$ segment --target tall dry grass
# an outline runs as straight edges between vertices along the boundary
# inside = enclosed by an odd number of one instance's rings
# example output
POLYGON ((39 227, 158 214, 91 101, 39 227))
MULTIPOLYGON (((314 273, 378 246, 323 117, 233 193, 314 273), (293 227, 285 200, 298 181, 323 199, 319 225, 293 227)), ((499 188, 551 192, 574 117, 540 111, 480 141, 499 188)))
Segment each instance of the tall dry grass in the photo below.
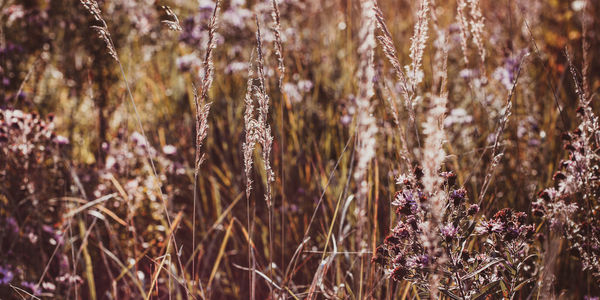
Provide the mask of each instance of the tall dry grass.
POLYGON ((475 0, 439 1, 251 1, 151 2, 66 0, 46 2, 0 1, 0 146, 0 250, 0 298, 113 299, 485 299, 578 298, 599 296, 598 284, 598 121, 595 114, 598 87, 598 5, 592 1, 509 1, 501 4, 475 0))

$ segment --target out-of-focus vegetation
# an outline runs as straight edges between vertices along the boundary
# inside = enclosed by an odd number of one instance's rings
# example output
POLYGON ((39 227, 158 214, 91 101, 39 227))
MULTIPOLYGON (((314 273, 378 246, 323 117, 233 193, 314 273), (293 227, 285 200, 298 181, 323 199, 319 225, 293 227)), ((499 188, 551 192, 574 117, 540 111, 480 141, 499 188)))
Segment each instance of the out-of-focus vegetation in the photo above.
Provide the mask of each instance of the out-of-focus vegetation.
MULTIPOLYGON (((463 257, 469 264, 452 266, 460 276, 484 297, 526 299, 598 297, 599 245, 597 160, 590 158, 582 168, 575 152, 594 157, 598 132, 589 133, 590 144, 576 144, 577 132, 568 135, 596 113, 600 80, 599 38, 600 6, 596 1, 542 1, 520 0, 480 1, 378 1, 401 65, 412 65, 411 45, 420 7, 429 4, 428 27, 419 84, 414 87, 414 106, 404 106, 403 87, 379 42, 374 50, 372 83, 374 95, 367 98, 376 130, 369 145, 374 152, 359 181, 356 176, 363 155, 361 107, 363 84, 359 77, 366 61, 361 52, 365 1, 277 1, 285 71, 279 70, 273 1, 221 1, 213 51, 214 79, 208 93, 207 137, 200 151, 205 155, 195 182, 196 134, 195 88, 204 88, 210 20, 215 8, 215 1, 106 0, 97 2, 119 59, 115 59, 94 27, 104 25, 77 0, 0 0, 0 254, 0 299, 42 298, 53 299, 205 299, 288 298, 413 299, 425 293, 435 274, 447 291, 430 295, 439 298, 477 298, 451 291, 466 290, 449 275, 412 264, 403 273, 393 272, 402 261, 378 259, 379 249, 395 247, 398 221, 406 223, 406 211, 397 214, 398 191, 421 195, 432 191, 418 179, 397 180, 417 175, 427 156, 428 115, 440 90, 439 67, 447 52, 447 94, 441 120, 444 157, 440 172, 453 172, 454 183, 444 183, 444 193, 465 192, 440 222, 488 228, 487 236, 478 238, 443 224, 431 230, 462 253, 484 253, 493 259, 506 256, 507 233, 492 230, 492 225, 523 228, 517 239, 526 246, 509 248, 527 265, 523 274, 510 271, 515 265, 497 263, 485 267, 485 257, 463 257), (249 71, 257 65, 257 23, 261 30, 265 90, 271 101, 267 119, 273 139, 270 161, 275 180, 269 184, 261 149, 253 152, 252 191, 247 199, 244 157, 246 93, 249 71), (457 10, 461 3, 478 4, 484 17, 480 44, 467 31, 466 44, 457 10), (554 198, 539 192, 568 181, 585 171, 589 178, 554 198), (563 220, 556 215, 573 203, 578 205, 563 220), (504 207, 527 213, 503 218, 504 207), (499 130, 509 101, 512 107, 503 130, 499 130), (268 207, 264 195, 270 185, 273 205, 268 207), (480 207, 477 212, 466 212, 475 203, 480 207), (255 283, 250 279, 254 264, 255 283)), ((428 214, 426 200, 418 199, 424 224, 428 214)), ((420 255, 429 246, 419 246, 406 255, 420 255)), ((415 236, 414 246, 424 241, 415 236)))

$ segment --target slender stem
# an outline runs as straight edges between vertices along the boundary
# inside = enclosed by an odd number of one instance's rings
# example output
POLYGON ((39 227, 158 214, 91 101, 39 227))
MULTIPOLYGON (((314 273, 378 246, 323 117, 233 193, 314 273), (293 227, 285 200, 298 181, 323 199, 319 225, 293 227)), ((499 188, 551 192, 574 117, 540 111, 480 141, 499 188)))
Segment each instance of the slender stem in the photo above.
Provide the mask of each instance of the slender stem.
MULTIPOLYGON (((196 236, 196 213, 197 191, 198 173, 199 172, 195 171, 194 178, 193 204, 193 219, 192 226, 193 230, 192 237, 192 282, 193 280, 192 289, 192 294, 194 294, 195 290, 196 271, 195 264, 195 250, 196 244, 195 240, 196 236)), ((199 166, 197 165, 198 163, 196 162, 196 171, 199 166)), ((198 149, 195 150, 198 151, 198 149)))

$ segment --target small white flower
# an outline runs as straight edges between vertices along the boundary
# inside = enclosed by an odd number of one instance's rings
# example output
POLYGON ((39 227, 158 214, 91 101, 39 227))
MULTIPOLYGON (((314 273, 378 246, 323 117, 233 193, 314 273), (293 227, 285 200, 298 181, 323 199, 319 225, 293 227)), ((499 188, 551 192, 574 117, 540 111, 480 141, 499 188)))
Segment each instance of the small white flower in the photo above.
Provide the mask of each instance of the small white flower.
POLYGON ((162 149, 165 154, 168 155, 173 155, 177 153, 177 150, 175 146, 171 145, 164 145, 162 149))

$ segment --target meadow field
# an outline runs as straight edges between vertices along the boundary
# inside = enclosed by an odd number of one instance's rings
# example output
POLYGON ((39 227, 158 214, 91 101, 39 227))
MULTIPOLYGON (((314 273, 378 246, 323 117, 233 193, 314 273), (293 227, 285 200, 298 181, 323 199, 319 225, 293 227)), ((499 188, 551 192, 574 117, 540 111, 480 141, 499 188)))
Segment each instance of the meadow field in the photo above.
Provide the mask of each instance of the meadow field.
POLYGON ((600 119, 600 1, 591 0, 0 0, 0 299, 524 299, 600 299, 600 119))

